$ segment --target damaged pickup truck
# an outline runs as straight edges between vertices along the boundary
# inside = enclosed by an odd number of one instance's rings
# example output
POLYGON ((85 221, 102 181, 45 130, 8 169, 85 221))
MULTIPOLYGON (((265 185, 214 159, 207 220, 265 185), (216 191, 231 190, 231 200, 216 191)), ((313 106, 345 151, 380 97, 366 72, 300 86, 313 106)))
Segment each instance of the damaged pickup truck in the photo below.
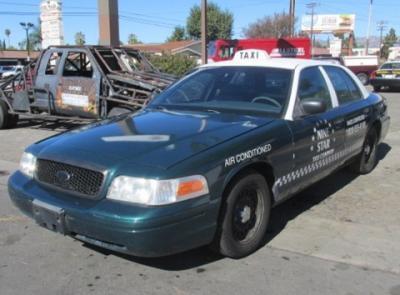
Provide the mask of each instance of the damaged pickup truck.
POLYGON ((50 47, 42 52, 37 60, 28 66, 16 76, 5 80, 0 86, 0 129, 13 127, 17 124, 20 114, 29 118, 54 119, 83 120, 103 119, 126 112, 136 111, 146 105, 156 93, 158 93, 175 81, 175 77, 161 73, 138 51, 133 49, 98 46, 63 46, 61 47, 50 47))

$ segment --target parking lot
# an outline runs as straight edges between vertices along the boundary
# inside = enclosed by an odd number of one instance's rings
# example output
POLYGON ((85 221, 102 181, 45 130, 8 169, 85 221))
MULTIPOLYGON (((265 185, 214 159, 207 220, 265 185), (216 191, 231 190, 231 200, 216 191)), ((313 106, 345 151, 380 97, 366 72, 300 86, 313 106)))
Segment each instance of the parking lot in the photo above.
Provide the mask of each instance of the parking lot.
POLYGON ((165 258, 145 259, 126 256, 93 247, 38 227, 33 221, 25 217, 12 205, 7 193, 7 177, 17 168, 20 155, 27 145, 73 126, 54 123, 20 121, 18 128, 0 131, 0 294, 160 294, 381 294, 400 295, 400 200, 399 196, 400 162, 400 93, 384 92, 384 96, 388 99, 392 120, 390 132, 379 150, 379 164, 371 174, 358 177, 344 170, 340 171, 303 192, 289 201, 275 208, 266 238, 266 245, 254 254, 241 260, 222 258, 203 248, 165 258))

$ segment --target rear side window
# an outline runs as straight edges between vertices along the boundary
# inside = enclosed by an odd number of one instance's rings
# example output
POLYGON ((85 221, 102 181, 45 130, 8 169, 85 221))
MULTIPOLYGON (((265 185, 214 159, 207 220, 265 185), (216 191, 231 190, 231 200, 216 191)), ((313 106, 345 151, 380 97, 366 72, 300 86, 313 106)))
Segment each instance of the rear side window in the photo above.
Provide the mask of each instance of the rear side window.
POLYGON ((300 75, 298 93, 298 101, 300 102, 304 100, 315 99, 323 100, 326 104, 328 109, 332 109, 332 103, 330 93, 324 78, 323 77, 321 72, 318 67, 311 67, 303 70, 300 75))
POLYGON ((341 105, 359 100, 363 98, 362 94, 360 90, 353 79, 342 69, 337 67, 329 66, 323 66, 328 75, 332 83, 336 93, 338 99, 339 105, 341 105))
POLYGON ((88 57, 85 53, 81 52, 69 52, 64 64, 63 75, 65 77, 71 77, 69 76, 78 77, 84 77, 91 78, 93 75, 93 71, 91 63, 88 57))

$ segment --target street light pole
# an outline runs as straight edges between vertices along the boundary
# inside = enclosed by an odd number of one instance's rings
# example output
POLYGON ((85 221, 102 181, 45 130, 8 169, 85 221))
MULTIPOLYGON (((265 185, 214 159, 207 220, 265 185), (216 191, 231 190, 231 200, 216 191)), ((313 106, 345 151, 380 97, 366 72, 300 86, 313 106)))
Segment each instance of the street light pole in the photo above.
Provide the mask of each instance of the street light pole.
POLYGON ((372 8, 373 0, 370 0, 369 7, 368 23, 367 28, 367 33, 365 47, 365 55, 368 55, 369 46, 370 30, 371 22, 372 12, 372 8))
POLYGON ((315 7, 317 4, 316 2, 313 2, 306 4, 307 8, 311 9, 311 25, 310 29, 311 45, 311 55, 313 55, 314 49, 314 18, 315 10, 314 12, 315 7))
POLYGON ((35 26, 32 23, 28 22, 29 23, 21 22, 20 24, 22 28, 26 31, 26 43, 27 57, 28 61, 30 58, 30 47, 29 34, 29 30, 35 26))

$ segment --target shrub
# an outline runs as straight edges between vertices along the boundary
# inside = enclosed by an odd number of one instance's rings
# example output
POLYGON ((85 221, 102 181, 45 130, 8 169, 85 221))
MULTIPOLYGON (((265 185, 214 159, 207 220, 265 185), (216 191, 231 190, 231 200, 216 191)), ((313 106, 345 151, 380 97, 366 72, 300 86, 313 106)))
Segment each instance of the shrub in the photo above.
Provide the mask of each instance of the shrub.
POLYGON ((153 55, 149 56, 149 59, 152 64, 162 72, 175 75, 179 77, 183 75, 190 70, 197 66, 197 61, 195 58, 184 55, 177 54, 177 55, 165 54, 161 56, 153 55))

